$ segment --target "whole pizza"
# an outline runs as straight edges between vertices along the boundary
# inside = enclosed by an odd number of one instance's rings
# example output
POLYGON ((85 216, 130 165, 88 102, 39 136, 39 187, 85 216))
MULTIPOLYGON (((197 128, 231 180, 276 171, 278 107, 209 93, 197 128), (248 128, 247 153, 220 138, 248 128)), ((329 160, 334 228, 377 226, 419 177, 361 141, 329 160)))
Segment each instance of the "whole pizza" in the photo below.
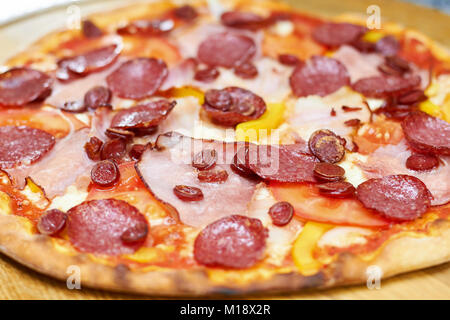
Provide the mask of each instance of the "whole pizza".
POLYGON ((385 22, 380 30, 367 28, 365 18, 348 15, 330 19, 311 16, 274 1, 229 1, 151 2, 95 14, 82 21, 81 28, 51 33, 7 62, 0 75, 0 251, 35 270, 65 280, 71 267, 78 266, 83 286, 157 295, 196 295, 280 292, 369 282, 374 270, 381 278, 450 261, 450 56, 445 49, 418 32, 385 22))

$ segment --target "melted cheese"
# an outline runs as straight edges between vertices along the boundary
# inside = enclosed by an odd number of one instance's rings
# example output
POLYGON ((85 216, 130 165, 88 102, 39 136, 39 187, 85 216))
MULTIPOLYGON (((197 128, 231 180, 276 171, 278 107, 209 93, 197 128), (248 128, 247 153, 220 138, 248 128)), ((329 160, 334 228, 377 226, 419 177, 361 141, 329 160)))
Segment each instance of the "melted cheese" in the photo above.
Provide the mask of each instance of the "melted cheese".
POLYGON ((319 247, 329 246, 340 247, 347 247, 354 244, 363 244, 367 242, 365 236, 369 235, 373 232, 369 229, 354 227, 336 227, 326 232, 317 243, 319 247))
POLYGON ((62 211, 67 211, 71 208, 80 204, 86 200, 88 194, 87 191, 80 190, 73 185, 67 188, 65 195, 55 197, 50 205, 49 209, 58 209, 62 211))

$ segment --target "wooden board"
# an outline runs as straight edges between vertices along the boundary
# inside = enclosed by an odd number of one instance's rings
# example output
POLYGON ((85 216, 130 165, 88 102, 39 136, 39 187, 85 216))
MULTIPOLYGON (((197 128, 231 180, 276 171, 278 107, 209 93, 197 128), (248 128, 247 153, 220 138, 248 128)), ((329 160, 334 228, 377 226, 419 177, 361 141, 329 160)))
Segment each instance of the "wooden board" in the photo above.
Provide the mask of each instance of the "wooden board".
MULTIPOLYGON (((319 291, 277 296, 258 296, 245 298, 268 299, 450 299, 450 262, 443 265, 402 275, 389 279, 381 281, 381 288, 371 290, 364 286, 355 286, 319 291)), ((37 273, 0 254, 0 299, 132 299, 153 298, 148 297, 114 293, 84 288, 80 290, 69 290, 64 282, 58 281, 37 273)), ((61 7, 36 15, 30 16, 5 26, 0 27, 0 42, 2 46, 0 53, 0 62, 16 52, 25 48, 31 43, 50 31, 63 26, 66 20, 66 7, 61 7)), ((450 17, 434 10, 418 7, 410 4, 388 0, 379 0, 375 3, 381 7, 381 18, 398 22, 421 31, 444 44, 450 47, 450 17)), ((285 0, 301 9, 315 13, 333 15, 349 12, 353 12, 364 15, 368 6, 374 4, 374 0, 348 0, 344 1, 328 0, 301 1, 294 0, 285 0)), ((97 1, 85 3, 80 5, 83 15, 102 9, 124 4, 123 0, 111 0, 107 2, 97 1)))

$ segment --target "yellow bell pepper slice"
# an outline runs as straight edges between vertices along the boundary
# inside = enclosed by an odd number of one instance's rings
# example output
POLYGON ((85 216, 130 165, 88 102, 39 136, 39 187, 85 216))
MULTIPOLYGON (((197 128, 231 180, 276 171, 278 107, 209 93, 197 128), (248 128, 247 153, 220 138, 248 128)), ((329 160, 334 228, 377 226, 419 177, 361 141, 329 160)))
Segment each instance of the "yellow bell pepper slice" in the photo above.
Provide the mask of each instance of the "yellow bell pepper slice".
POLYGON ((315 259, 314 260, 313 253, 314 249, 318 241, 322 236, 322 235, 333 227, 332 225, 308 221, 304 226, 301 232, 298 236, 293 246, 292 250, 292 254, 294 262, 301 274, 306 275, 312 275, 316 273, 321 266, 321 263, 315 259))
POLYGON ((424 112, 431 115, 436 117, 443 118, 443 114, 441 109, 440 106, 437 105, 433 103, 429 100, 425 100, 419 104, 419 109, 424 112))
POLYGON ((253 120, 241 123, 236 126, 236 139, 239 141, 257 141, 264 133, 268 136, 271 132, 271 130, 276 129, 283 122, 285 109, 285 103, 269 103, 265 112, 259 119, 253 120))
POLYGON ((333 57, 333 56, 335 52, 336 51, 334 51, 329 50, 328 52, 327 50, 324 54, 324 56, 329 57, 333 57))
POLYGON ((434 96, 438 93, 439 85, 436 83, 432 83, 432 84, 428 86, 424 92, 427 97, 431 97, 434 96))
POLYGON ((183 87, 179 88, 175 88, 171 89, 169 93, 171 97, 178 98, 182 98, 191 96, 197 98, 198 101, 201 106, 204 102, 204 96, 203 92, 195 88, 191 87, 183 87))
POLYGON ((124 255, 123 257, 132 261, 140 263, 146 263, 151 262, 157 259, 158 257, 158 253, 156 249, 154 248, 146 247, 142 247, 135 252, 135 253, 127 255, 124 255))
POLYGON ((384 33, 379 31, 372 30, 367 32, 363 35, 362 39, 368 42, 374 43, 376 42, 385 36, 385 34, 384 33))

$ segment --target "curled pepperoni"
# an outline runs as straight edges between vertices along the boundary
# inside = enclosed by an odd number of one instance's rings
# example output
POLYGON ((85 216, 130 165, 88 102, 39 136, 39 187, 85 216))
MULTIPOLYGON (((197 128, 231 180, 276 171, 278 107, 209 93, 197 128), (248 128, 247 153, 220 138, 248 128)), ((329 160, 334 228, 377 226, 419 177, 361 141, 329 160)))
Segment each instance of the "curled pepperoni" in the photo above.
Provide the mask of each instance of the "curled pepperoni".
POLYGON ((117 138, 115 139, 110 140, 102 145, 100 153, 100 159, 102 160, 113 159, 119 159, 123 157, 125 155, 126 151, 126 143, 124 139, 117 138))
POLYGON ((227 68, 231 68, 245 61, 249 61, 256 53, 256 44, 252 39, 246 36, 226 32, 212 35, 210 36, 199 45, 197 56, 201 62, 211 66, 219 66, 227 68))
POLYGON ((83 35, 87 38, 97 38, 102 36, 104 34, 103 33, 99 27, 94 24, 91 20, 84 20, 82 23, 82 31, 83 35))
POLYGON ((254 13, 249 12, 235 11, 230 11, 222 14, 221 19, 222 24, 229 27, 246 29, 255 30, 262 28, 268 25, 270 21, 263 17, 254 13))
POLYGON ((413 176, 403 175, 392 175, 377 179, 371 179, 360 184, 357 188, 357 197, 366 208, 373 209, 387 218, 398 221, 404 221, 413 220, 423 215, 430 206, 432 196, 430 192, 422 181, 413 176))
POLYGON ((194 77, 195 80, 203 82, 211 82, 218 78, 220 74, 220 72, 217 68, 213 67, 205 67, 207 68, 200 69, 195 72, 194 77))
POLYGON ((87 91, 84 97, 84 104, 85 108, 92 110, 96 109, 100 107, 108 106, 110 105, 111 97, 111 91, 107 88, 103 86, 96 86, 87 91))
POLYGON ((332 182, 335 181, 342 180, 345 174, 345 170, 341 167, 337 165, 329 163, 323 162, 319 163, 316 163, 314 169, 314 176, 318 179, 324 181, 332 182))
POLYGON ((277 226, 282 226, 286 225, 291 221, 293 216, 294 210, 293 206, 288 202, 284 201, 280 202, 278 202, 272 206, 271 206, 269 210, 269 214, 272 219, 273 224, 277 226))
POLYGON ((244 177, 249 178, 257 178, 256 174, 250 169, 249 164, 249 154, 250 150, 248 146, 244 146, 240 148, 239 148, 235 155, 234 156, 231 164, 230 165, 231 169, 236 173, 244 177))
POLYGON ((221 183, 225 182, 228 178, 228 174, 226 170, 218 169, 215 169, 211 170, 199 171, 197 177, 200 182, 209 183, 221 183))
POLYGON ((396 76, 388 75, 384 75, 382 76, 375 76, 361 79, 352 84, 352 88, 356 91, 362 94, 367 97, 380 98, 384 98, 390 95, 398 95, 406 92, 413 89, 419 85, 421 81, 419 76, 410 76, 406 78, 396 76))
POLYGON ((439 164, 439 160, 435 155, 427 154, 414 154, 409 157, 406 161, 406 167, 411 170, 417 171, 421 171, 430 170, 438 166, 439 164))
POLYGON ((254 265, 263 258, 264 253, 266 246, 266 240, 269 232, 265 229, 260 220, 238 215, 225 217, 210 224, 203 229, 197 237, 194 244, 194 257, 198 263, 213 267, 246 268, 254 265))
POLYGON ((347 70, 343 64, 336 60, 331 58, 320 56, 314 56, 305 64, 297 65, 289 79, 291 88, 294 94, 299 97, 313 95, 325 96, 334 92, 343 86, 350 84, 350 78, 347 70))
POLYGON ((26 126, 2 126, 0 129, 0 169, 7 169, 22 165, 28 165, 37 161, 40 159, 52 149, 55 143, 55 138, 50 134, 42 130, 28 127, 26 126))
POLYGON ((123 234, 121 235, 121 239, 124 243, 129 244, 143 242, 147 237, 149 229, 147 223, 141 222, 132 227, 125 230, 123 234))
POLYGON ((193 19, 197 18, 198 14, 195 8, 189 5, 184 5, 174 9, 173 12, 175 16, 176 17, 183 20, 190 21, 195 20, 193 19))
POLYGON ((109 128, 105 131, 105 135, 110 138, 113 139, 120 138, 118 139, 123 139, 126 141, 128 141, 132 139, 135 135, 132 131, 124 130, 126 129, 114 128, 109 128))
POLYGON ((118 29, 117 28, 117 33, 121 35, 125 35, 127 36, 131 35, 148 36, 160 36, 166 34, 174 28, 174 21, 170 19, 166 19, 164 20, 138 20, 118 29))
POLYGON ((376 42, 375 45, 375 50, 380 53, 386 56, 391 56, 396 55, 400 48, 400 45, 398 41, 395 37, 391 36, 386 36, 376 42))
POLYGON ((175 107, 176 103, 175 101, 162 100, 158 100, 139 105, 119 111, 113 118, 111 122, 111 127, 116 128, 126 129, 147 128, 152 127, 157 125, 168 116, 171 110, 175 107))
POLYGON ((418 151, 425 153, 433 153, 437 154, 450 155, 450 123, 422 112, 414 112, 404 119, 402 123, 402 128, 406 138, 412 147, 418 151))
POLYGON ((174 194, 181 200, 186 201, 199 201, 203 199, 203 193, 200 188, 190 186, 182 185, 176 185, 173 189, 174 194))
POLYGON ((107 77, 107 82, 109 89, 111 89, 113 93, 122 98, 133 99, 141 99, 152 95, 157 91, 167 76, 168 72, 167 65, 162 60, 151 58, 137 58, 124 63, 107 77))
POLYGON ((207 91, 205 94, 205 102, 203 106, 204 109, 214 122, 228 126, 233 126, 246 121, 257 119, 266 111, 266 104, 262 98, 248 90, 236 87, 228 87, 221 90, 212 89, 207 91))
POLYGON ((142 155, 146 149, 146 145, 140 144, 134 144, 131 148, 129 152, 129 155, 132 160, 141 160, 139 159, 143 156, 142 155))
POLYGON ((91 173, 91 180, 97 185, 101 187, 109 187, 115 184, 119 180, 120 174, 117 165, 113 161, 109 160, 104 160, 99 162, 92 168, 91 173))
POLYGON ((291 66, 295 66, 302 62, 296 55, 288 54, 281 54, 278 56, 278 60, 281 64, 291 66))
POLYGON ((320 193, 321 194, 328 197, 337 198, 349 198, 353 196, 355 192, 355 188, 354 187, 351 183, 343 181, 338 181, 334 182, 329 182, 322 184, 318 185, 318 189, 320 193))
POLYGON ((337 47, 345 44, 349 44, 357 40, 366 30, 366 28, 362 26, 346 23, 325 23, 315 28, 312 35, 315 41, 319 42, 321 44, 331 47, 337 47))
POLYGON ((100 159, 100 154, 103 143, 100 139, 94 136, 95 137, 91 137, 89 141, 84 145, 84 148, 86 153, 89 158, 90 159, 95 161, 100 159))
POLYGON ((65 226, 67 218, 67 215, 63 212, 57 209, 52 209, 45 212, 39 219, 37 226, 39 233, 52 236, 57 234, 62 231, 65 226))
POLYGON ((244 79, 250 79, 255 78, 258 74, 258 70, 255 65, 249 62, 245 62, 240 64, 234 68, 234 73, 238 76, 244 79))
POLYGON ((101 200, 94 200, 85 202, 70 209, 68 212, 67 230, 70 241, 75 248, 82 252, 111 255, 129 254, 135 252, 143 243, 145 239, 139 242, 127 243, 122 240, 122 236, 125 231, 143 224, 149 225, 144 216, 133 206, 122 200, 110 199, 103 199, 101 200))
POLYGON ((0 74, 0 106, 20 106, 37 100, 46 98, 51 92, 52 80, 48 75, 42 72, 28 68, 13 68, 0 74))
POLYGON ((192 162, 192 166, 195 168, 199 170, 206 170, 210 169, 215 166, 218 157, 217 154, 216 150, 212 149, 205 149, 201 151, 194 155, 192 162))
POLYGON ((308 142, 309 149, 319 160, 323 162, 334 163, 339 162, 344 157, 345 153, 345 140, 335 134, 329 130, 316 130, 311 136, 308 142))

